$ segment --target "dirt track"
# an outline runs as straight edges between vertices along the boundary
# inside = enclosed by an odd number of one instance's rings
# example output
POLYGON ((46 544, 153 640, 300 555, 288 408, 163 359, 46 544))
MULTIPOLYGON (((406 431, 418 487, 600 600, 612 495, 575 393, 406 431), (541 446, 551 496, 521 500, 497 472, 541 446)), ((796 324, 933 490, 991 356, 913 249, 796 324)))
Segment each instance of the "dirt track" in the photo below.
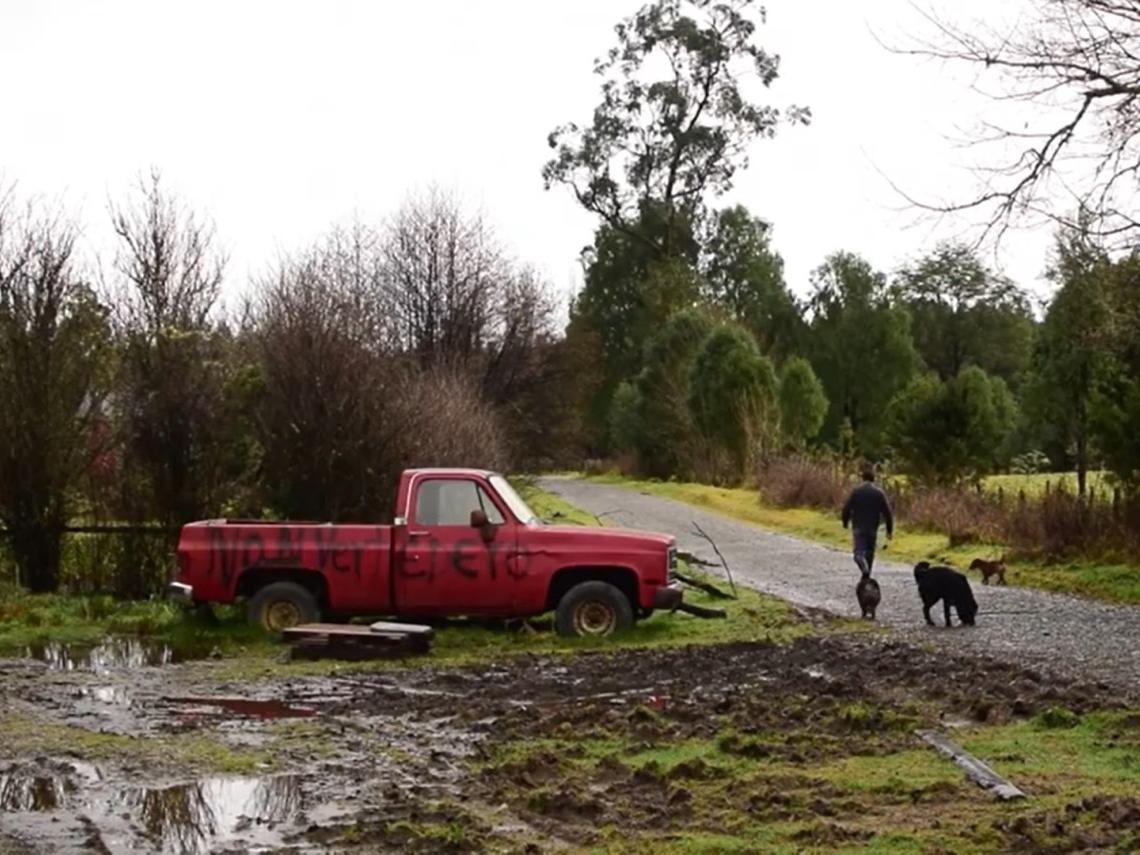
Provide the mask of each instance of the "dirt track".
MULTIPOLYGON (((1044 668, 1111 683, 1132 694, 1140 687, 1140 607, 1115 606, 1084 599, 1013 587, 982 586, 976 576, 971 580, 980 611, 976 628, 944 630, 940 603, 931 611, 939 627, 926 627, 913 581, 912 566, 891 561, 889 549, 877 555, 874 574, 882 588, 883 599, 877 617, 909 637, 959 651, 991 654, 1007 661, 1033 663, 1044 668)), ((849 554, 790 536, 774 533, 681 503, 623 488, 567 478, 546 478, 539 484, 576 506, 593 513, 621 510, 606 517, 615 524, 674 533, 682 550, 716 561, 707 543, 691 533, 693 519, 713 537, 739 581, 802 605, 821 608, 839 615, 859 616, 853 589, 859 576, 849 554)))

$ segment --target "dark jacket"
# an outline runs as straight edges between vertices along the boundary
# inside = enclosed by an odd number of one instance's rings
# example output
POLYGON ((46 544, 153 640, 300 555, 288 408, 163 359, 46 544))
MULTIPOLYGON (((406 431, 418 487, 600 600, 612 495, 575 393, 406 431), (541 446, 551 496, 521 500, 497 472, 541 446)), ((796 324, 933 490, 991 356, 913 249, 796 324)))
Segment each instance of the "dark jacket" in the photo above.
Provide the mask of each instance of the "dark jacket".
POLYGON ((842 509, 842 521, 845 529, 851 522, 855 531, 874 534, 882 521, 885 524, 888 537, 893 535, 893 518, 889 504, 884 493, 872 482, 864 482, 852 490, 842 509))

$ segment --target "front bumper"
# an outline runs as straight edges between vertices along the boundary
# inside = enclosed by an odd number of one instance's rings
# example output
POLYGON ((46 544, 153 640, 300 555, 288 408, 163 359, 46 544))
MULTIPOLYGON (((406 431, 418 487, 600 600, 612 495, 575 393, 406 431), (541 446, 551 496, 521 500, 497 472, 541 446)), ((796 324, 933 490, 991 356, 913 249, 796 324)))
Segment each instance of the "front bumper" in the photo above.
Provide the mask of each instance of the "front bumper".
POLYGON ((167 597, 172 600, 187 605, 193 604, 193 590, 191 585, 174 581, 167 586, 167 597))
POLYGON ((654 609, 673 610, 682 604, 683 596, 683 591, 681 585, 677 583, 672 584, 654 589, 653 602, 654 609))

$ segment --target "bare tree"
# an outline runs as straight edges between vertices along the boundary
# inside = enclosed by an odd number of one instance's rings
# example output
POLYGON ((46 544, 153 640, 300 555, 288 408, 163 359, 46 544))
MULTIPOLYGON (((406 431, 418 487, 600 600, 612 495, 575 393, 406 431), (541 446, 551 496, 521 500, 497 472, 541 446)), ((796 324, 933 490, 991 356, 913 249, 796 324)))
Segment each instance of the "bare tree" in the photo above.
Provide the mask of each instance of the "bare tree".
POLYGON ((515 404, 534 384, 548 379, 540 358, 541 346, 553 333, 554 304, 545 281, 533 270, 518 266, 507 256, 482 217, 465 215, 455 199, 434 188, 422 197, 409 200, 389 223, 381 244, 384 304, 391 313, 390 343, 394 350, 412 355, 422 367, 466 371, 479 385, 485 399, 499 406, 515 404))
POLYGON ((416 356, 424 365, 465 359, 482 350, 492 318, 495 296, 509 269, 483 219, 465 217, 455 199, 433 188, 425 196, 408 200, 389 223, 382 246, 385 286, 395 325, 393 346, 416 356))
POLYGON ((227 437, 226 388, 234 368, 226 336, 215 317, 226 260, 217 246, 214 228, 166 191, 157 172, 147 178, 140 180, 133 197, 122 205, 112 205, 111 219, 119 244, 114 263, 114 323, 122 355, 122 370, 117 399, 124 436, 124 470, 119 481, 127 493, 121 500, 129 516, 155 516, 171 528, 220 509, 229 476, 225 459, 227 437))
POLYGON ((991 97, 1004 116, 998 121, 983 120, 972 141, 983 148, 982 184, 977 192, 939 204, 921 203, 926 208, 944 212, 978 211, 983 215, 987 232, 1000 232, 1013 223, 1035 217, 1076 228, 1084 210, 1096 216, 1090 230, 1096 236, 1134 245, 1140 235, 1140 215, 1134 199, 1140 176, 1140 2, 1136 0, 1026 0, 1025 13, 1003 28, 978 23, 969 26, 953 23, 931 12, 922 12, 934 32, 930 37, 897 51, 975 69, 978 89, 991 97))
POLYGON ((263 384, 258 424, 264 456, 262 473, 272 505, 289 516, 375 521, 389 514, 397 474, 408 465, 498 465, 505 461, 497 418, 466 374, 441 365, 422 367, 413 354, 405 353, 388 311, 391 292, 380 289, 371 232, 358 226, 350 231, 338 231, 303 255, 283 261, 275 276, 261 285, 255 309, 255 337, 263 384))
POLYGON ((59 216, 32 205, 17 215, 10 195, 0 199, 0 518, 9 532, 11 548, 20 573, 20 581, 34 591, 51 591, 58 588, 61 534, 73 511, 74 487, 104 451, 98 426, 105 420, 104 404, 111 374, 111 353, 106 311, 78 272, 74 260, 76 228, 59 216))
POLYGON ((299 257, 284 260, 273 278, 261 283, 255 307, 255 348, 261 368, 263 389, 258 414, 258 429, 264 453, 262 475, 270 502, 280 511, 291 516, 340 519, 377 519, 390 502, 392 460, 397 457, 396 443, 404 427, 388 411, 400 370, 397 361, 384 358, 381 314, 375 310, 377 295, 360 268, 346 264, 344 234, 338 234, 299 257))

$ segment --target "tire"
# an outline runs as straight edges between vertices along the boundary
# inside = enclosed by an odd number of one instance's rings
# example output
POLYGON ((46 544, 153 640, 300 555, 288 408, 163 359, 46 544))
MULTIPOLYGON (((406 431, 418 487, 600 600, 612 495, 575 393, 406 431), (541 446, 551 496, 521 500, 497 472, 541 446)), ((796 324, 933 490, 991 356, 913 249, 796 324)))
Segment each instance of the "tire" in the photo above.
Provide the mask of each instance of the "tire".
POLYGON ((622 632, 632 628, 634 621, 631 603, 622 591, 609 583, 598 581, 581 582, 569 590, 557 604, 555 625, 557 633, 562 636, 607 636, 615 632, 622 632))
POLYGON ((305 623, 315 622, 320 619, 320 610, 316 599, 310 591, 297 583, 289 582, 276 582, 267 585, 258 590, 249 601, 247 608, 248 622, 270 632, 279 632, 287 628, 305 623))

